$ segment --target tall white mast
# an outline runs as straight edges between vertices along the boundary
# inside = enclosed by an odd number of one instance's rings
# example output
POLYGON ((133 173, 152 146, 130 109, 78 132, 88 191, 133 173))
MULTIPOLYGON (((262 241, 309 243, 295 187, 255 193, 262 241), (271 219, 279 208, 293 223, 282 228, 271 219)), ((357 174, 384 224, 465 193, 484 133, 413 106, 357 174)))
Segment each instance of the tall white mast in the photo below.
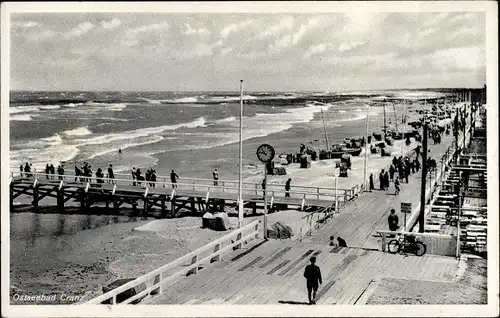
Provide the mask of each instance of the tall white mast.
POLYGON ((239 168, 238 201, 238 227, 241 228, 243 221, 243 210, 242 187, 242 178, 243 180, 242 171, 243 162, 242 155, 243 148, 242 146, 242 142, 243 120, 243 80, 240 80, 240 116, 239 139, 239 168))

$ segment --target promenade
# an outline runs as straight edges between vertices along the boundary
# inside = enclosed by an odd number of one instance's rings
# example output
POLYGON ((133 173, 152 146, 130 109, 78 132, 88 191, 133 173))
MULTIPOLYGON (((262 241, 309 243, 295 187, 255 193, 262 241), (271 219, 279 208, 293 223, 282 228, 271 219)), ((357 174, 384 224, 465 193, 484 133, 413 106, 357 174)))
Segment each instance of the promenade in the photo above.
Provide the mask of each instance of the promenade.
MULTIPOLYGON (((372 192, 365 192, 357 199, 345 206, 339 214, 334 214, 328 222, 317 229, 313 230, 310 236, 305 236, 302 240, 316 244, 328 244, 330 235, 339 236, 346 240, 348 246, 376 249, 380 247, 377 241, 381 238, 376 236, 376 230, 388 230, 388 223, 387 219, 390 213, 391 208, 395 209, 398 216, 400 226, 403 227, 404 221, 404 215, 400 210, 401 202, 412 203, 412 209, 415 209, 420 202, 420 194, 422 169, 418 173, 411 174, 408 179, 409 183, 401 182, 401 191, 398 195, 394 195, 395 190, 392 182, 388 191, 383 191, 379 190, 378 174, 374 178, 376 189, 372 192)), ((453 135, 445 136, 441 139, 443 143, 429 146, 430 151, 427 156, 437 160, 437 170, 441 168, 439 160, 454 140, 453 135)), ((429 188, 429 174, 428 172, 426 187, 429 188)), ((409 219, 410 215, 408 212, 407 216, 409 219)), ((432 172, 432 177, 434 180, 434 175, 432 172)))
POLYGON ((212 264, 195 275, 180 278, 164 288, 163 294, 145 300, 144 304, 303 304, 307 304, 307 292, 303 271, 311 256, 317 256, 317 265, 321 268, 323 280, 317 295, 317 304, 365 304, 379 282, 385 278, 397 278, 454 283, 458 261, 454 258, 432 255, 425 255, 421 257, 405 255, 396 255, 375 251, 352 248, 333 248, 323 244, 299 243, 271 240, 264 243, 251 253, 234 252, 221 262, 212 264))

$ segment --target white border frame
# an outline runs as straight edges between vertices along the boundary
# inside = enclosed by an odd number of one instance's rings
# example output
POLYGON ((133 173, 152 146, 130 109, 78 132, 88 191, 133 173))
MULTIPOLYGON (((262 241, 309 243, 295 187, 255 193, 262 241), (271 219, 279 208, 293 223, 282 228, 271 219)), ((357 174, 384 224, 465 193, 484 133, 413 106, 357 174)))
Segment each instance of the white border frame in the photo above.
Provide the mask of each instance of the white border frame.
POLYGON ((2 140, 1 209, 2 230, 1 235, 2 247, 1 252, 2 264, 1 268, 2 280, 1 292, 2 316, 17 317, 35 316, 44 317, 96 317, 133 316, 138 317, 161 316, 236 316, 326 316, 395 316, 404 317, 427 316, 499 316, 498 243, 498 213, 492 213, 494 208, 499 206, 498 193, 498 48, 498 30, 497 1, 446 1, 412 2, 408 1, 352 2, 290 2, 285 4, 281 2, 224 2, 186 3, 172 2, 168 3, 134 2, 79 3, 49 2, 1 3, 1 71, 2 94, 1 99, 1 123, 0 127, 2 140), (62 305, 51 306, 31 305, 9 305, 9 213, 8 192, 9 142, 9 99, 10 23, 9 18, 11 13, 28 12, 170 12, 273 13, 298 12, 302 13, 333 12, 345 12, 350 10, 365 11, 396 12, 486 11, 486 28, 487 32, 486 47, 488 118, 487 116, 488 136, 488 206, 491 211, 488 216, 488 305, 411 305, 383 306, 323 306, 249 305, 235 306, 231 305, 197 306, 186 305, 164 306, 152 306, 138 305, 110 307, 106 306, 62 305))

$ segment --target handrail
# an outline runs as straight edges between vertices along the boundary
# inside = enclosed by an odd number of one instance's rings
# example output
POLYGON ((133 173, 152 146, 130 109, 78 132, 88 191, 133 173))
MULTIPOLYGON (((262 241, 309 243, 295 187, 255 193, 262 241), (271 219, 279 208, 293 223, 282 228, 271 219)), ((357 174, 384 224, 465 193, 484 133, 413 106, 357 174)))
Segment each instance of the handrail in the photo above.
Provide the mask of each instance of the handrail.
MULTIPOLYGON (((91 185, 106 185, 111 183, 109 182, 118 183, 126 182, 130 186, 134 186, 129 183, 144 184, 147 189, 150 184, 158 185, 158 188, 169 186, 178 188, 180 186, 191 189, 194 184, 186 183, 177 183, 158 181, 153 182, 153 181, 138 180, 109 178, 105 177, 100 178, 92 177, 69 175, 54 175, 48 175, 54 179, 47 179, 51 182, 60 182, 59 177, 70 184, 80 184, 89 180, 91 185), (101 184, 93 181, 98 179, 103 181, 101 184), (75 179, 79 179, 76 181, 67 181, 75 179)), ((293 195, 303 196, 305 199, 307 196, 335 198, 335 193, 330 193, 298 191, 274 190, 269 190, 268 188, 267 192, 283 194, 287 192, 293 195)), ((202 187, 207 189, 207 191, 218 190, 224 192, 227 190, 237 190, 239 188, 222 185, 202 184, 196 184, 195 187, 202 187)), ((30 176, 29 180, 34 178, 44 182, 48 174, 37 172, 29 172, 30 176)), ((263 189, 247 188, 242 188, 243 191, 254 193, 257 191, 263 191, 263 189)), ((337 195, 338 201, 343 201, 345 194, 343 197, 341 193, 337 195)), ((346 192, 350 190, 337 189, 337 192, 342 191, 346 192)), ((353 196, 347 196, 349 199, 353 196)), ((319 190, 323 188, 315 188, 319 190)))
POLYGON ((194 268, 198 268, 199 264, 208 261, 224 252, 237 246, 241 246, 242 242, 253 237, 257 239, 260 231, 259 226, 260 221, 256 220, 239 229, 235 230, 230 233, 203 246, 175 260, 152 271, 139 277, 104 294, 90 300, 85 304, 99 304, 107 300, 112 299, 112 304, 116 304, 116 297, 123 292, 136 287, 159 275, 160 279, 145 290, 127 299, 123 303, 129 303, 141 297, 146 295, 151 291, 159 288, 161 294, 161 285, 167 281, 182 274, 191 272, 194 268), (166 278, 162 278, 162 274, 166 271, 180 265, 184 262, 194 258, 197 259, 189 265, 178 272, 166 278), (220 248, 202 259, 198 260, 200 254, 218 246, 220 248), (237 237, 235 241, 222 248, 220 245, 225 242, 232 240, 236 234, 237 237), (252 231, 243 237, 243 233, 251 229, 252 231))

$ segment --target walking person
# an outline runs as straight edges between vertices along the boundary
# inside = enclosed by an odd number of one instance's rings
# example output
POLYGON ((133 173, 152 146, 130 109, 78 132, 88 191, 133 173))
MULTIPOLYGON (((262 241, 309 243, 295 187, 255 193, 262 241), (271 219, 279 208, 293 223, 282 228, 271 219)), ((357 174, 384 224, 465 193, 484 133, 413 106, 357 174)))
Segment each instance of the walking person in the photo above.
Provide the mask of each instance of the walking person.
POLYGON ((218 186, 219 173, 218 172, 216 168, 215 168, 213 172, 214 186, 218 186))
POLYGON ((304 272, 303 276, 306 278, 306 282, 308 293, 309 304, 316 304, 315 300, 317 291, 320 284, 322 284, 321 270, 316 264, 315 266, 316 261, 316 257, 312 256, 310 259, 311 264, 307 265, 304 272))
POLYGON ((392 231, 397 231, 399 228, 399 224, 398 226, 399 220, 399 219, 397 215, 395 213, 395 209, 391 209, 391 213, 388 218, 388 222, 389 230, 392 231))
POLYGON ((285 197, 290 197, 290 192, 291 186, 290 184, 292 180, 290 177, 286 182, 285 187, 285 197))
POLYGON ((54 180, 55 168, 52 163, 51 165, 50 163, 50 172, 51 176, 50 179, 53 180, 54 180))
POLYGON ((173 189, 177 188, 177 185, 176 184, 179 177, 175 172, 176 171, 172 170, 170 175, 172 186, 173 189))
POLYGON ((50 169, 50 167, 48 163, 46 165, 45 171, 46 175, 46 179, 49 179, 50 169))
POLYGON ((396 175, 396 179, 394 181, 395 191, 395 195, 398 195, 400 191, 400 182, 398 177, 396 175))
POLYGON ((382 169, 381 173, 379 175, 380 190, 384 190, 384 169, 382 169))
POLYGON ((386 171, 384 175, 385 190, 388 191, 388 190, 390 186, 390 182, 389 173, 386 171))
POLYGON ((136 169, 137 168, 133 167, 132 172, 131 171, 133 182, 133 186, 136 186, 136 180, 135 182, 136 178, 136 169))
POLYGON ((371 191, 375 189, 374 185, 373 174, 370 174, 369 179, 369 188, 370 190, 368 191, 373 192, 371 191))
POLYGON ((391 164, 389 170, 390 179, 392 182, 394 178, 395 170, 394 165, 391 164))
POLYGON ((108 183, 110 183, 114 184, 114 172, 112 166, 112 164, 110 164, 108 168, 108 183))
POLYGON ((151 184, 153 188, 155 187, 156 183, 156 171, 154 170, 151 171, 151 177, 150 175, 151 180, 151 184))

